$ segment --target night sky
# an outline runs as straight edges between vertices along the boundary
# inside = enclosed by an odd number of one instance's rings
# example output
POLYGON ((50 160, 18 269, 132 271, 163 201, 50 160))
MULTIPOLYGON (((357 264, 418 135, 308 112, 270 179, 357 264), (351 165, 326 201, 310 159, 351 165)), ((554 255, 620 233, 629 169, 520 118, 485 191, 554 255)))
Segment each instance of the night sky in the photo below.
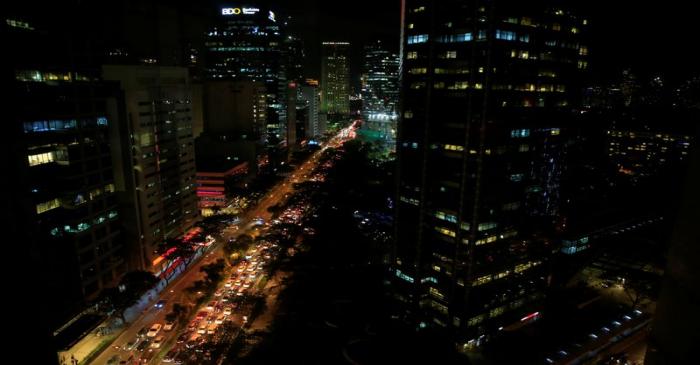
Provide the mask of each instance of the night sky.
MULTIPOLYGON (((623 68, 630 67, 642 76, 659 72, 672 79, 676 78, 685 79, 690 75, 697 74, 700 61, 698 49, 700 31, 695 27, 697 14, 692 8, 692 2, 675 0, 659 2, 619 0, 560 1, 560 3, 577 3, 590 18, 592 70, 596 79, 605 80, 620 73, 623 68)), ((356 75, 360 66, 362 45, 378 38, 383 40, 386 45, 398 51, 400 24, 400 0, 370 0, 336 1, 312 0, 278 1, 264 0, 260 4, 268 4, 292 16, 294 20, 293 28, 304 40, 307 54, 306 71, 309 76, 318 77, 320 72, 320 57, 318 49, 322 40, 346 40, 352 42, 354 53, 352 72, 356 75)))

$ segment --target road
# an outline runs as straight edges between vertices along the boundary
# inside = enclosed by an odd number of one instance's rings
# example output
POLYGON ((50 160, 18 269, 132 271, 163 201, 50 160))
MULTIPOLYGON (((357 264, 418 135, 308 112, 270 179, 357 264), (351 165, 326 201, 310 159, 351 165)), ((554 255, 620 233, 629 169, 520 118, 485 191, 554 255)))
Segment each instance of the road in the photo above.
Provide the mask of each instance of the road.
MULTIPOLYGON (((345 128, 332 138, 319 150, 314 153, 283 180, 271 188, 269 192, 259 199, 256 205, 243 214, 239 223, 225 228, 222 232, 223 239, 214 244, 203 258, 195 263, 164 289, 159 297, 153 299, 147 310, 125 329, 113 342, 109 348, 105 350, 90 363, 95 364, 108 364, 109 360, 118 356, 122 359, 134 358, 131 363, 137 363, 139 357, 143 357, 146 361, 140 363, 148 363, 160 349, 150 350, 146 348, 141 352, 136 349, 130 350, 125 350, 125 345, 138 337, 137 333, 143 328, 148 328, 155 323, 165 324, 165 315, 171 311, 173 303, 189 303, 185 289, 204 277, 199 268, 223 257, 223 242, 244 234, 257 235, 260 228, 253 222, 259 218, 263 218, 267 223, 273 215, 268 211, 269 207, 282 203, 293 190, 294 183, 307 181, 318 164, 319 159, 324 151, 328 148, 337 148, 349 138, 354 138, 355 123, 349 127, 345 128), (158 310, 153 304, 160 300, 166 300, 166 305, 158 310)), ((164 343, 167 343, 182 332, 180 328, 167 332, 161 330, 158 334, 166 337, 164 343)), ((191 316, 198 311, 193 310, 191 316)))

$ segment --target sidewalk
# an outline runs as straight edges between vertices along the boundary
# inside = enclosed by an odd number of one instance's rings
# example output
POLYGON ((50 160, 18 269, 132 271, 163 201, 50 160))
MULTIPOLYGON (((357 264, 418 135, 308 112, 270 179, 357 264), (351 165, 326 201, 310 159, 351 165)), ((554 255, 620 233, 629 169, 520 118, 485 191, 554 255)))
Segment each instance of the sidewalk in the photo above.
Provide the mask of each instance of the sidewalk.
MULTIPOLYGON (((124 316, 127 321, 126 325, 117 317, 111 317, 99 324, 96 328, 104 327, 108 329, 108 335, 97 335, 94 330, 85 336, 69 349, 58 353, 60 359, 64 359, 66 365, 71 365, 71 356, 78 360, 78 364, 83 364, 85 359, 94 353, 99 353, 110 345, 132 323, 149 308, 167 286, 171 285, 183 273, 188 270, 183 267, 179 267, 173 271, 172 276, 167 280, 160 280, 156 287, 145 293, 135 305, 125 310, 124 316)), ((199 251, 192 260, 189 265, 190 267, 197 263, 204 254, 210 250, 199 251)))

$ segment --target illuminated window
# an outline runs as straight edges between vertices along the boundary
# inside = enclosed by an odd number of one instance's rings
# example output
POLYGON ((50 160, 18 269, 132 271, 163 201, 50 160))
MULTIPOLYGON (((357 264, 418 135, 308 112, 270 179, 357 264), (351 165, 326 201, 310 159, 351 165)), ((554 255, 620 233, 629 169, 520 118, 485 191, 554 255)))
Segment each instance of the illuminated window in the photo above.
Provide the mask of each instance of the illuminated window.
POLYGON ((412 111, 408 110, 404 112, 404 118, 408 119, 413 118, 413 114, 412 111))
POLYGON ((447 51, 446 54, 446 58, 450 59, 454 59, 457 58, 457 52, 455 51, 447 51))
POLYGON ((580 46, 579 51, 579 55, 588 55, 588 48, 585 46, 580 46))
POLYGON ((55 160, 55 153, 53 152, 46 152, 48 153, 44 153, 26 156, 28 157, 29 166, 35 166, 54 162, 55 160))
POLYGON ((431 303, 431 307, 435 309, 439 312, 446 315, 448 314, 448 307, 436 301, 432 300, 429 302, 431 303))
POLYGON ((431 287, 430 287, 429 291, 430 295, 431 295, 439 299, 444 299, 444 294, 442 294, 438 289, 431 287))
POLYGON ((408 25, 408 29, 412 29, 414 28, 414 24, 413 23, 409 23, 408 25))
POLYGON ((528 34, 522 34, 524 35, 520 35, 518 38, 520 42, 528 43, 530 40, 530 38, 528 34))
POLYGON ((49 201, 42 203, 37 204, 36 206, 36 210, 37 214, 41 214, 50 210, 60 207, 60 202, 58 198, 56 198, 49 201))
POLYGON ((467 323, 467 326, 470 327, 476 326, 484 320, 486 316, 485 314, 481 314, 481 315, 476 316, 469 319, 467 323))
POLYGON ((435 227, 435 230, 440 233, 454 238, 455 236, 456 238, 456 232, 443 227, 435 227))
POLYGON ((515 129, 511 131, 511 137, 514 138, 522 138, 529 137, 530 135, 530 130, 528 129, 515 129))
POLYGON ((494 318, 499 316, 503 314, 505 310, 505 306, 501 306, 493 309, 489 312, 489 316, 490 318, 494 318))
POLYGON ((500 30, 496 30, 495 37, 497 39, 512 41, 516 40, 516 36, 515 32, 509 31, 500 30))
POLYGON ((556 31, 560 31, 561 29, 561 25, 557 23, 554 23, 552 26, 552 30, 556 31))
POLYGON ((475 279, 472 284, 472 286, 479 286, 487 283, 493 280, 490 274, 488 275, 484 275, 475 279))
POLYGON ((446 144, 445 146, 444 144, 444 148, 445 150, 456 151, 464 151, 464 147, 463 146, 446 144))
POLYGON ((585 61, 579 60, 578 63, 578 68, 581 69, 586 69, 588 65, 587 61, 585 61))
POLYGON ((408 52, 407 55, 407 59, 417 59, 417 52, 413 51, 412 52, 408 52))
POLYGON ((424 12, 426 10, 425 6, 421 6, 416 8, 415 8, 411 11, 414 13, 424 12))
POLYGON ((436 40, 437 42, 441 43, 445 43, 468 42, 473 40, 473 38, 472 33, 462 33, 460 34, 455 34, 439 36, 436 40))
POLYGON ((422 34, 424 35, 419 35, 409 36, 408 39, 408 44, 416 44, 423 43, 427 42, 429 37, 428 36, 427 34, 422 34))
POLYGON ((407 275, 400 270, 398 268, 396 271, 396 276, 410 283, 414 283, 414 278, 410 277, 412 276, 407 275))
POLYGON ((412 89, 421 89, 425 87, 426 85, 426 83, 424 82, 415 82, 410 85, 411 90, 412 89))
POLYGON ((450 222, 455 223, 457 222, 457 217, 454 215, 441 211, 436 211, 434 215, 436 218, 450 222))
POLYGON ((482 223, 478 224, 477 229, 479 231, 484 231, 492 229, 497 227, 497 223, 493 222, 484 222, 486 223, 482 223))
POLYGON ((413 69, 409 69, 408 73, 411 74, 426 74, 427 72, 427 68, 411 68, 413 69))
POLYGON ((530 150, 530 146, 526 144, 521 144, 519 147, 518 151, 521 152, 528 152, 530 150))

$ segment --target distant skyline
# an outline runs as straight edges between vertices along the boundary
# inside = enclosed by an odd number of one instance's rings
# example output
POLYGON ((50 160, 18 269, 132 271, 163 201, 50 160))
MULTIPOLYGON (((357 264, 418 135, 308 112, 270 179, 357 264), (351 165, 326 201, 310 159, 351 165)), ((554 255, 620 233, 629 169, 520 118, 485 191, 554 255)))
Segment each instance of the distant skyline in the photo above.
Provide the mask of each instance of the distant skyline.
MULTIPOLYGON (((674 0, 661 3, 593 0, 574 0, 590 20, 591 40, 590 44, 591 66, 595 78, 604 81, 616 76, 625 68, 630 67, 640 75, 660 73, 671 79, 685 79, 699 73, 700 58, 695 49, 696 37, 700 32, 695 29, 695 15, 691 3, 674 0)), ((391 51, 398 52, 400 29, 400 0, 365 0, 345 1, 299 0, 292 2, 282 2, 271 0, 261 0, 260 3, 276 7, 293 17, 292 27, 304 40, 307 56, 305 64, 308 76, 317 77, 320 67, 320 57, 318 50, 323 40, 344 40, 352 43, 354 56, 352 67, 353 77, 357 78, 361 60, 362 46, 376 39, 381 39, 391 51)), ((553 4, 571 2, 560 0, 551 0, 553 4)))

